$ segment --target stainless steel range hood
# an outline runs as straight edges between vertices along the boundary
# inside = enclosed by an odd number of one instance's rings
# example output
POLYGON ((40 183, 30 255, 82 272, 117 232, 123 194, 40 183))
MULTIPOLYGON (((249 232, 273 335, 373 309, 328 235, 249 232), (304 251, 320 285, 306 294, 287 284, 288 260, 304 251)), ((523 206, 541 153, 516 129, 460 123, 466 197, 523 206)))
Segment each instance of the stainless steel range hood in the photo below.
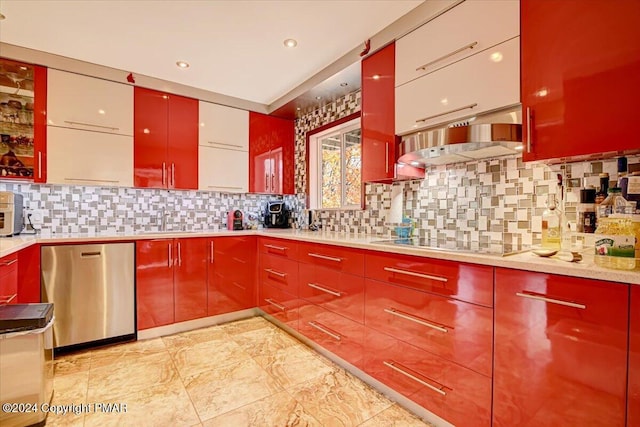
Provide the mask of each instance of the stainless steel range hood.
POLYGON ((451 123, 446 123, 411 134, 402 137, 398 162, 415 166, 428 165, 440 165, 515 154, 522 151, 522 124, 521 104, 509 108, 467 118, 451 123))

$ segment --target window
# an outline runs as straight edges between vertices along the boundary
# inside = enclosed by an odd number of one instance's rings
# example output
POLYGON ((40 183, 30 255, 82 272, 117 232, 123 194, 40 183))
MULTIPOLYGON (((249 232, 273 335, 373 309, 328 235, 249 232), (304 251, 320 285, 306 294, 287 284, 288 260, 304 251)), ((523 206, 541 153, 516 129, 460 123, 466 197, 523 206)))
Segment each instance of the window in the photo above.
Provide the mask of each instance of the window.
POLYGON ((360 119, 355 119, 314 135, 310 139, 309 167, 310 175, 310 204, 312 209, 349 209, 360 208, 361 200, 361 140, 360 119))

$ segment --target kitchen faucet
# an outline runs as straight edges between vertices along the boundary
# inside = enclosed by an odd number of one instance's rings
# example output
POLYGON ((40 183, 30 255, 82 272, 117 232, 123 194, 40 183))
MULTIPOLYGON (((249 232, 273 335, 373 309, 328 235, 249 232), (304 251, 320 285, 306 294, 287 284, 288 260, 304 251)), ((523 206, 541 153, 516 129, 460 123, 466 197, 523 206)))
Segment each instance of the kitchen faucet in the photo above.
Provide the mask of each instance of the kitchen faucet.
POLYGON ((164 207, 162 207, 160 213, 159 211, 160 219, 160 231, 167 231, 167 221, 166 219, 168 215, 164 207))

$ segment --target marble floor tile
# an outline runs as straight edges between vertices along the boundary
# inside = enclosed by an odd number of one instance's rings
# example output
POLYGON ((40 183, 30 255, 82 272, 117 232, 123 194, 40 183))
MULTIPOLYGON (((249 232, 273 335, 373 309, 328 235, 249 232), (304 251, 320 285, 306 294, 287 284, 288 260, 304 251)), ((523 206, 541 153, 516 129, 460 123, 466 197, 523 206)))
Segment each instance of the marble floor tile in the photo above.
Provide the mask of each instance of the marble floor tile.
POLYGON ((228 337, 224 330, 217 326, 210 327, 204 328, 163 337, 161 338, 168 350, 187 347, 206 342, 216 340, 223 340, 228 339, 228 337))
POLYGON ((90 352, 91 362, 91 369, 102 367, 114 364, 126 364, 135 361, 144 356, 166 352, 166 348, 161 338, 145 340, 105 347, 94 350, 90 352))
POLYGON ((88 389, 89 375, 89 371, 85 371, 67 375, 54 375, 54 379, 53 383, 54 389, 52 400, 52 405, 71 404, 81 404, 86 403, 88 389))
POLYGON ((95 410, 85 416, 85 427, 104 426, 119 426, 124 425, 153 427, 158 426, 184 426, 199 425, 200 421, 189 397, 180 380, 176 380, 170 383, 148 388, 139 392, 109 399, 110 403, 114 402, 126 404, 126 412, 111 413, 95 410))
POLYGON ((403 408, 396 404, 395 404, 358 426, 360 427, 377 427, 381 426, 390 427, 435 427, 433 424, 425 422, 403 408))
POLYGON ((253 357, 272 353, 282 349, 297 345, 302 347, 302 343, 287 333, 278 329, 263 328, 233 335, 231 337, 243 350, 253 357))
POLYGON ((83 427, 85 414, 81 414, 77 415, 72 413, 63 414, 59 414, 49 413, 47 416, 45 425, 48 427, 83 427))
POLYGON ((214 418, 207 420, 203 423, 204 427, 253 426, 304 427, 302 426, 316 427, 322 427, 322 424, 310 414, 287 392, 283 391, 233 410, 214 418))
POLYGON ((181 377, 185 378, 193 376, 201 372, 209 370, 213 368, 218 368, 250 358, 250 356, 236 343, 228 339, 219 339, 199 343, 191 346, 170 349, 169 351, 181 377))
POLYGON ((153 354, 139 357, 131 361, 108 365, 90 370, 87 402, 98 402, 125 395, 135 392, 140 392, 150 387, 169 383, 179 378, 173 362, 169 354, 165 351, 164 353, 153 354))
POLYGON ((273 330, 280 330, 274 325, 260 316, 250 318, 219 325, 220 328, 228 334, 231 335, 239 334, 256 330, 261 329, 267 328, 273 330))
POLYGON ((387 399, 381 394, 352 375, 342 370, 338 370, 295 386, 287 390, 311 414, 325 426, 329 427, 338 426, 345 427, 358 425, 391 406, 392 402, 387 399))
POLYGON ((201 420, 206 420, 281 391, 281 388, 273 378, 268 374, 251 358, 243 361, 201 373, 192 377, 185 379, 184 383, 201 420))
POLYGON ((59 356, 54 357, 54 375, 66 375, 90 370, 91 355, 89 350, 84 352, 71 354, 67 355, 59 356))
POLYGON ((255 356, 254 360, 278 382, 285 389, 297 384, 309 381, 319 376, 331 373, 335 368, 316 356, 312 350, 305 346, 294 345, 271 353, 255 356))

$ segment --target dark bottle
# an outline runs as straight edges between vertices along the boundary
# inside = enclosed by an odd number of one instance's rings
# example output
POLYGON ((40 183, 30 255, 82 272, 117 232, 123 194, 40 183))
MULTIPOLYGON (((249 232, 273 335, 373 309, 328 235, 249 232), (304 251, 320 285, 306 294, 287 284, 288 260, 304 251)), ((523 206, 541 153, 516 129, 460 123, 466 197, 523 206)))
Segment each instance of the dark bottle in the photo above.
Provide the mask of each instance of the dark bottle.
POLYGON ((599 173, 600 181, 600 188, 595 197, 595 203, 598 204, 605 200, 608 194, 609 184, 609 173, 599 173))
POLYGON ((626 157, 621 157, 617 159, 618 178, 616 186, 621 188, 622 192, 622 196, 626 199, 627 198, 628 176, 627 168, 628 164, 626 157))
POLYGON ((596 228, 596 213, 595 209, 596 205, 595 202, 596 192, 595 188, 591 187, 580 190, 580 203, 577 207, 577 232, 594 233, 596 228))

